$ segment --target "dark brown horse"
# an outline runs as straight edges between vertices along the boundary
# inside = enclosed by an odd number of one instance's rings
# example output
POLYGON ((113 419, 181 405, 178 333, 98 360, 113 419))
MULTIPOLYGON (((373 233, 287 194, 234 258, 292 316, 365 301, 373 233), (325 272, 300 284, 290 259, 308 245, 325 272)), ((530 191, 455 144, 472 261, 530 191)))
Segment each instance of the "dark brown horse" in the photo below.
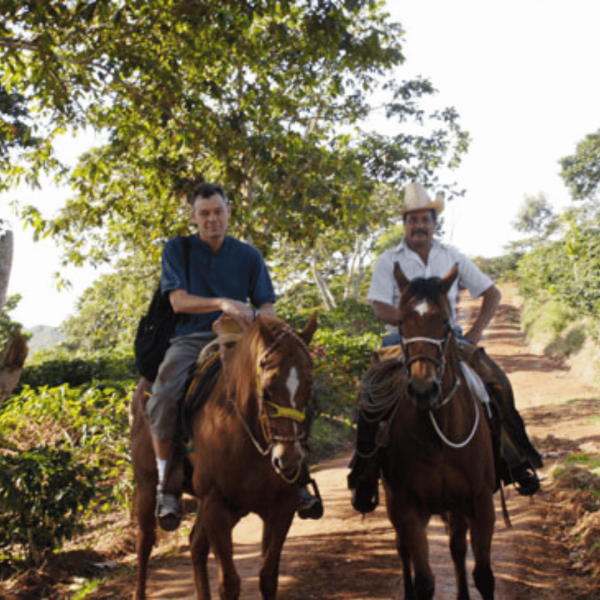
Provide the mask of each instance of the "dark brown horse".
POLYGON ((383 450, 382 471, 388 515, 395 529, 397 548, 402 561, 405 599, 429 599, 434 597, 434 578, 429 564, 426 528, 432 515, 440 515, 445 521, 450 539, 450 550, 456 574, 457 597, 462 600, 469 598, 466 570, 467 534, 469 530, 475 563, 474 578, 476 586, 484 600, 494 598, 494 578, 490 563, 491 546, 495 516, 493 497, 495 480, 491 436, 482 404, 471 390, 459 363, 455 336, 449 323, 450 311, 447 293, 459 274, 456 266, 442 279, 437 278, 408 280, 396 263, 394 275, 401 292, 399 329, 404 357, 398 368, 403 370, 397 404, 389 423, 389 443, 383 450))
MULTIPOLYGON (((197 514, 190 541, 195 587, 198 600, 210 598, 207 562, 209 551, 213 550, 218 566, 220 599, 234 599, 240 596, 240 579, 235 569, 233 557, 232 529, 239 520, 250 512, 258 514, 263 520, 262 552, 263 560, 260 576, 260 591, 264 599, 276 599, 280 555, 297 506, 299 489, 294 483, 303 465, 305 441, 308 435, 307 410, 311 404, 313 387, 312 362, 308 346, 316 328, 316 313, 301 332, 297 332, 282 321, 262 315, 249 327, 232 349, 222 354, 221 370, 208 398, 192 417, 191 436, 193 474, 189 483, 191 492, 198 500, 197 514)), ((138 400, 132 431, 132 454, 136 487, 136 506, 139 526, 137 545, 138 560, 137 599, 144 599, 149 556, 156 539, 155 502, 157 475, 145 411, 138 400)))

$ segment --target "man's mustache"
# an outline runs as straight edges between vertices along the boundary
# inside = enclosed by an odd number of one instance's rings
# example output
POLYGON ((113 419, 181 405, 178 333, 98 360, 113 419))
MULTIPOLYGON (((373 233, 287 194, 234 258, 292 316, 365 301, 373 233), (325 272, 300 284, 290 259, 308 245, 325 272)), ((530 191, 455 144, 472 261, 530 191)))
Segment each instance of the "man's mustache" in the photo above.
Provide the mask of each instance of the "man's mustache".
POLYGON ((421 234, 428 235, 428 231, 426 230, 418 229, 414 229, 412 233, 413 235, 421 233, 421 234))

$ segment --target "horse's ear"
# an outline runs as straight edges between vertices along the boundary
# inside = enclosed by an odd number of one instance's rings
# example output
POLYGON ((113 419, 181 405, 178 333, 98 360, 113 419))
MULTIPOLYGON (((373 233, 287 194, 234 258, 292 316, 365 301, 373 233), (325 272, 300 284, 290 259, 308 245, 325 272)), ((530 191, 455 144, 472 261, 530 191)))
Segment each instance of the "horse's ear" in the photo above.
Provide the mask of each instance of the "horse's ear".
POLYGON ((315 310, 312 314, 308 322, 305 326, 301 332, 299 332, 300 337, 304 340, 306 344, 310 343, 317 328, 317 311, 315 310))
POLYGON ((399 262, 394 262, 394 267, 393 274, 402 295, 405 288, 409 285, 410 281, 405 275, 400 267, 399 262))
POLYGON ((458 263, 455 263, 452 268, 441 281, 442 287, 445 294, 447 294, 453 284, 458 276, 458 263))

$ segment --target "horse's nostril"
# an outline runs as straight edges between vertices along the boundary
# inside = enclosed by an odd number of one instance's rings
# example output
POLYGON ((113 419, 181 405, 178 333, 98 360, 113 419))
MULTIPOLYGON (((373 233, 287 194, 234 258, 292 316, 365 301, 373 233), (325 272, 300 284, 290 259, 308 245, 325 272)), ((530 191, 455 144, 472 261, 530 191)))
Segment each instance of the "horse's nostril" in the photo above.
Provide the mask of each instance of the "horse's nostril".
POLYGON ((439 381, 435 379, 426 381, 411 379, 408 383, 407 388, 407 392, 410 398, 414 399, 415 403, 424 408, 431 407, 435 404, 439 397, 441 392, 441 386, 439 381))

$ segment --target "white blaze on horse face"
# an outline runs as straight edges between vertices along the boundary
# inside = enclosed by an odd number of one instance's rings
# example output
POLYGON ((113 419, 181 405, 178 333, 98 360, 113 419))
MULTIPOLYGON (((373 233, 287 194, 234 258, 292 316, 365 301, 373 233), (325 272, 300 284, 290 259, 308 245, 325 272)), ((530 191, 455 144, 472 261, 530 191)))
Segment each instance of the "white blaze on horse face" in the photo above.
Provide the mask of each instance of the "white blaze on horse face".
MULTIPOLYGON (((286 473, 286 476, 292 477, 300 467, 300 463, 304 458, 304 450, 300 442, 296 440, 291 448, 288 444, 278 443, 274 445, 271 455, 273 464, 276 470, 286 473)), ((285 384, 290 396, 290 407, 296 410, 297 404, 295 399, 300 386, 300 381, 297 369, 292 366, 285 384)), ((297 438, 298 423, 293 421, 294 438, 297 438)))
POLYGON ((286 386, 290 394, 290 402, 292 407, 296 408, 295 396, 300 384, 298 373, 295 367, 292 367, 289 374, 287 379, 286 386))
MULTIPOLYGON (((290 403, 292 408, 296 409, 297 405, 295 399, 300 383, 298 372, 296 367, 292 367, 289 374, 287 379, 286 386, 290 394, 290 403)), ((304 453, 300 443, 296 441, 296 448, 298 452, 300 452, 303 457, 304 453)), ((297 435, 297 431, 298 427, 296 421, 293 424, 294 431, 294 435, 297 435)))
POLYGON ((414 310, 422 316, 424 316, 429 310, 429 305, 427 301, 428 300, 422 300, 419 304, 415 306, 414 310))

